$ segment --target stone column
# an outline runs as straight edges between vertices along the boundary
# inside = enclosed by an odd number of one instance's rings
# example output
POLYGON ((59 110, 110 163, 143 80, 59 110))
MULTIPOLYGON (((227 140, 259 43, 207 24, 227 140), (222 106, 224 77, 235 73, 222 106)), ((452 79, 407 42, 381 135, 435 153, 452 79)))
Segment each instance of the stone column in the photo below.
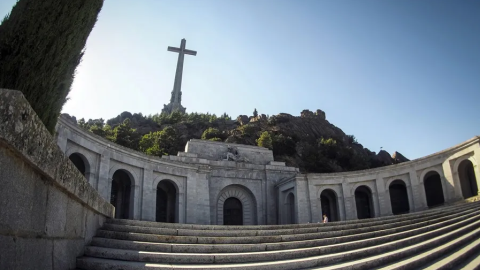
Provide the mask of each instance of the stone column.
POLYGON ((409 175, 412 193, 413 201, 413 205, 410 207, 415 211, 421 211, 427 209, 427 204, 425 191, 422 179, 421 184, 417 176, 416 172, 413 168, 409 171, 409 175))
POLYGON ((296 202, 295 209, 297 220, 296 218, 297 223, 304 223, 311 222, 310 207, 310 199, 308 195, 308 186, 307 182, 306 177, 302 176, 296 176, 295 198, 296 202))
POLYGON ((56 140, 57 144, 63 153, 67 152, 66 151, 68 137, 68 133, 64 126, 60 124, 57 124, 56 129, 56 140))
POLYGON ((342 182, 342 186, 344 198, 345 216, 345 220, 353 220, 357 219, 356 205, 354 200, 354 196, 352 196, 351 191, 351 187, 349 183, 342 182))
POLYGON ((444 192, 445 201, 454 201, 463 199, 463 198, 458 171, 453 171, 454 162, 452 165, 448 159, 442 165, 443 171, 443 175, 439 175, 441 176, 442 185, 444 192))
MULTIPOLYGON (((477 185, 477 189, 478 191, 477 195, 480 195, 480 148, 478 147, 477 147, 474 152, 475 162, 472 161, 475 176, 477 185)), ((476 145, 480 145, 480 143, 476 145)))
POLYGON ((392 215, 392 211, 390 199, 390 195, 388 190, 386 190, 385 184, 385 180, 383 177, 377 176, 375 183, 376 184, 377 196, 375 196, 375 191, 372 191, 372 198, 375 210, 375 217, 384 216, 388 216, 392 215), (377 204, 376 206, 374 205, 377 204))
POLYGON ((141 219, 148 221, 155 221, 156 217, 156 187, 153 187, 153 170, 151 166, 147 166, 144 170, 143 175, 143 200, 141 214, 141 219))
POLYGON ((100 156, 99 172, 98 173, 97 187, 96 188, 103 198, 104 198, 108 201, 110 201, 110 189, 111 183, 110 185, 111 180, 109 176, 110 164, 110 151, 109 151, 105 149, 101 155, 100 156))

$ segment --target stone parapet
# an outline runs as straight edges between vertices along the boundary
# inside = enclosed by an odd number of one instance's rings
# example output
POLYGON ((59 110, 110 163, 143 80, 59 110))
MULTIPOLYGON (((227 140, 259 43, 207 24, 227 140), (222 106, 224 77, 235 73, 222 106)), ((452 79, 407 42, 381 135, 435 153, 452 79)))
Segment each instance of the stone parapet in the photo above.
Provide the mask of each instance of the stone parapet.
POLYGON ((84 246, 90 242, 97 229, 101 227, 106 219, 113 217, 114 208, 109 202, 102 198, 64 154, 31 107, 20 91, 0 89, 0 252, 0 269, 74 269, 76 257, 83 254, 84 246), (28 259, 18 259, 28 253, 28 259))

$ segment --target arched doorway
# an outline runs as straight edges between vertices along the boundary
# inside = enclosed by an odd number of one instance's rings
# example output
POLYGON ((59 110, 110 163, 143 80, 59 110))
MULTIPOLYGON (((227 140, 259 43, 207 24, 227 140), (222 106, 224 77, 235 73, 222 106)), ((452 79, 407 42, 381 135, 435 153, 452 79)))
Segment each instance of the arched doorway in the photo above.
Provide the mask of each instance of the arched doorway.
POLYGON ((320 196, 322 215, 322 220, 324 214, 327 215, 328 220, 331 221, 339 221, 339 214, 337 200, 337 196, 335 192, 330 189, 326 189, 321 192, 320 196))
POLYGON ((392 213, 395 215, 407 213, 410 211, 408 196, 407 189, 405 183, 401 180, 395 180, 390 184, 389 188, 390 200, 392 209, 392 213))
POLYGON ((458 168, 458 172, 460 183, 462 194, 464 199, 468 198, 479 195, 478 194, 478 189, 477 180, 475 176, 474 168, 472 163, 470 160, 466 159, 467 160, 464 160, 460 163, 458 168))
POLYGON ((223 213, 224 217, 223 216, 224 224, 225 225, 243 225, 243 207, 241 202, 239 199, 232 197, 229 198, 224 201, 223 213))
POLYGON ((285 208, 286 210, 286 223, 289 224, 295 224, 295 198, 293 193, 291 192, 287 195, 286 200, 285 208))
POLYGON ((358 219, 373 218, 374 216, 374 211, 372 198, 372 194, 369 188, 365 186, 359 186, 355 191, 355 200, 356 204, 357 216, 358 219))
POLYGON ((132 186, 133 182, 129 174, 124 170, 118 170, 113 174, 112 181, 110 202, 115 208, 115 218, 122 219, 133 219, 133 197, 132 186))
POLYGON ((443 204, 445 201, 443 193, 443 190, 442 183, 440 175, 436 172, 435 171, 431 171, 426 174, 424 178, 424 187, 426 196, 427 204, 428 207, 431 207, 443 204))
POLYGON ((84 177, 86 174, 86 172, 87 166, 85 157, 78 153, 72 153, 69 157, 69 158, 75 166, 81 173, 84 177))
POLYGON ((156 206, 156 222, 164 222, 173 223, 178 222, 178 200, 177 189, 173 182, 169 180, 163 180, 158 183, 157 187, 156 206))

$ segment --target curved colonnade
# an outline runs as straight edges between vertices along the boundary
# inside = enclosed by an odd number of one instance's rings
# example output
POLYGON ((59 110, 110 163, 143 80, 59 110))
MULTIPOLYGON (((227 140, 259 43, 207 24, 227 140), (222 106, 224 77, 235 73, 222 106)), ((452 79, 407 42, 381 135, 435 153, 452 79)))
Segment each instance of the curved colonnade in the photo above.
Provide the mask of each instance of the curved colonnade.
MULTIPOLYGON (((281 162, 274 162, 272 152, 264 148, 238 145, 240 150, 257 151, 260 156, 272 156, 264 162, 260 159, 250 163, 239 163, 227 160, 202 158, 202 153, 188 152, 180 152, 178 156, 152 157, 123 147, 83 130, 62 114, 57 125, 57 144, 94 188, 116 207, 115 218, 184 223, 240 225, 277 224, 320 222, 324 214, 332 221, 359 219, 400 214, 418 211, 478 195, 480 183, 480 137, 476 137, 456 146, 423 158, 395 165, 368 170, 326 174, 300 174, 297 168, 287 167, 281 162)), ((224 147, 226 143, 193 141, 198 144, 207 144, 213 147, 224 147)))

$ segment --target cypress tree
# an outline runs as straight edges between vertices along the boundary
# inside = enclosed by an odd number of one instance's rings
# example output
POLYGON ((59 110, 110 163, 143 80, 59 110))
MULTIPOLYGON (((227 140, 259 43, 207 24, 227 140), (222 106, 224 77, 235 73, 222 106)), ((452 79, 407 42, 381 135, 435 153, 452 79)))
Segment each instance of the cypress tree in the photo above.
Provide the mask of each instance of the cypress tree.
POLYGON ((0 25, 0 88, 20 90, 24 95, 49 131, 53 133, 60 112, 67 99, 74 76, 75 69, 80 62, 83 55, 86 41, 95 24, 99 13, 103 5, 103 0, 18 0, 10 14, 5 17, 0 25))

